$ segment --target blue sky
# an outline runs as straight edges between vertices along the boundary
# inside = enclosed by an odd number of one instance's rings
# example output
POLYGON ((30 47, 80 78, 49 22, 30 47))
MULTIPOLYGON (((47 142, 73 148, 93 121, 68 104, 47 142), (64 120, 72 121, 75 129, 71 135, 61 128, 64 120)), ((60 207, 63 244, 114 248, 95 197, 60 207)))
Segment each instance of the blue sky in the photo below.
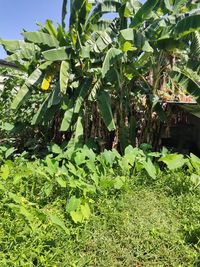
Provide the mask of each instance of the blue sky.
MULTIPOLYGON (((17 40, 22 38, 20 34, 24 28, 29 31, 33 31, 38 28, 36 22, 44 23, 47 18, 52 19, 52 20, 56 26, 57 22, 61 23, 61 18, 62 0, 0 0, 0 8, 1 12, 0 19, 0 39, 6 39, 17 40)), ((0 59, 5 57, 6 55, 2 47, 0 45, 0 59)))
MULTIPOLYGON (((23 29, 30 31, 34 31, 38 29, 36 22, 45 23, 46 19, 50 19, 56 24, 61 22, 61 16, 62 4, 63 0, 0 0, 0 8, 1 12, 0 19, 0 38, 6 40, 17 40, 22 39, 21 33, 23 29)), ((0 45, 0 59, 5 58, 6 54, 0 45)), ((145 0, 140 1, 144 2, 145 0)))

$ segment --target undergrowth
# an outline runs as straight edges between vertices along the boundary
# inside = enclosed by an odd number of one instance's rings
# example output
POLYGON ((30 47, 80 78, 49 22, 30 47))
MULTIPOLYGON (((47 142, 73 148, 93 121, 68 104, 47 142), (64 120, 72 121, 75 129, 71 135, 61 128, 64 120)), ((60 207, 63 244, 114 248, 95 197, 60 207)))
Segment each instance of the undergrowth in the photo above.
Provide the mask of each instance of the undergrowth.
POLYGON ((146 152, 128 146, 123 157, 115 151, 106 151, 98 156, 88 148, 64 151, 55 145, 51 153, 44 159, 26 159, 27 155, 14 155, 12 150, 8 151, 2 150, 0 180, 0 266, 4 267, 30 266, 53 267, 128 266, 200 266, 200 226, 199 171, 200 161, 195 155, 186 158, 177 154, 170 154, 165 151, 158 153, 146 152))

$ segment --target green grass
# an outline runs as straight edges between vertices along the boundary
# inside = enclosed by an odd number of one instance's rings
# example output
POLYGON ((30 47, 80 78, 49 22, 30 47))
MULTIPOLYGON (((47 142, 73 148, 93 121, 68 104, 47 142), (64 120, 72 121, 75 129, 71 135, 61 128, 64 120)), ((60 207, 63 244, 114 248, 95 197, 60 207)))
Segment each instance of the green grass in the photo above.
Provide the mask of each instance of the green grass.
MULTIPOLYGON (((90 266, 110 266, 114 267, 121 266, 192 266, 200 266, 199 251, 199 219, 200 215, 199 211, 200 203, 199 196, 192 194, 173 196, 167 195, 157 188, 142 186, 135 186, 125 190, 118 194, 109 196, 102 195, 96 202, 94 206, 94 212, 89 222, 82 225, 75 225, 68 220, 67 224, 71 232, 70 236, 66 235, 61 229, 50 225, 35 225, 35 229, 31 230, 27 224, 20 217, 10 213, 1 214, 1 245, 0 260, 1 266, 90 266)), ((47 208, 58 213, 60 204, 58 199, 47 208)))

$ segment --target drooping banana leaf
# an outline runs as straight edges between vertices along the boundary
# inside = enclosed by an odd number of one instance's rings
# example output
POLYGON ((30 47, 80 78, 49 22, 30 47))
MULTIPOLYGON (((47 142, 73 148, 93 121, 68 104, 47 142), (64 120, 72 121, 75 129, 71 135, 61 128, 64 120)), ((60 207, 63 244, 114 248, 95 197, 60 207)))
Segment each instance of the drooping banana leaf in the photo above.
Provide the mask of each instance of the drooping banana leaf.
POLYGON ((59 83, 57 83, 52 90, 52 92, 48 95, 44 101, 40 106, 37 112, 34 116, 32 120, 32 125, 38 124, 45 118, 48 120, 52 119, 54 114, 57 109, 52 107, 59 105, 58 104, 60 103, 61 99, 60 94, 60 90, 59 83), (52 112, 51 113, 51 114, 48 113, 52 112))
POLYGON ((191 15, 187 17, 186 17, 178 22, 174 29, 172 33, 172 37, 176 37, 174 38, 178 39, 192 32, 194 32, 200 30, 200 14, 194 14, 196 15, 191 15))
POLYGON ((49 108, 54 105, 58 105, 60 103, 61 99, 60 90, 60 86, 58 82, 53 89, 53 91, 49 98, 48 103, 48 108, 49 108))
POLYGON ((181 69, 177 67, 174 67, 174 72, 172 72, 172 79, 176 82, 178 86, 184 90, 185 90, 190 94, 195 97, 198 103, 200 103, 200 87, 198 83, 200 79, 200 76, 195 72, 190 69, 187 68, 181 69))
POLYGON ((39 32, 40 31, 36 32, 23 32, 22 34, 27 41, 37 44, 41 44, 46 45, 50 47, 59 47, 59 43, 57 39, 54 36, 47 33, 39 32))
POLYGON ((28 43, 21 40, 17 41, 19 40, 0 40, 0 44, 4 47, 6 51, 13 53, 21 49, 24 49, 35 50, 36 45, 32 43, 28 43))
POLYGON ((98 40, 93 41, 93 45, 92 47, 95 53, 97 53, 101 52, 106 48, 112 43, 112 39, 109 34, 105 31, 104 32, 100 32, 102 33, 98 35, 100 36, 96 39, 98 40))
MULTIPOLYGON (((190 48, 190 52, 192 57, 198 59, 197 62, 197 64, 199 64, 200 58, 200 32, 198 31, 194 31, 196 32, 191 33, 190 39, 191 43, 190 48)), ((200 66, 199 67, 200 69, 200 66)))
POLYGON ((21 50, 15 52, 11 55, 6 58, 7 61, 11 62, 15 61, 19 61, 20 62, 22 60, 29 60, 29 61, 35 57, 37 51, 38 53, 39 49, 31 48, 32 49, 28 48, 24 48, 20 49, 21 50))
POLYGON ((16 109, 20 107, 31 95, 31 93, 30 86, 35 85, 37 85, 39 83, 42 76, 42 74, 41 70, 37 69, 36 68, 33 72, 27 79, 23 85, 18 92, 11 106, 12 109, 16 109))
POLYGON ((42 53, 45 59, 47 60, 54 61, 58 61, 69 60, 71 56, 70 51, 71 53, 71 47, 59 47, 61 48, 57 48, 45 51, 42 53))
POLYGON ((62 61, 60 69, 60 77, 59 75, 60 81, 60 89, 61 93, 65 94, 66 92, 67 87, 69 78, 69 72, 70 66, 68 61, 62 61))
POLYGON ((37 112, 34 116, 31 123, 32 125, 36 125, 40 123, 48 108, 48 103, 50 96, 51 95, 49 95, 40 106, 37 112))
POLYGON ((37 86, 41 81, 42 75, 43 75, 41 70, 38 68, 36 68, 32 73, 26 80, 26 84, 29 85, 33 85, 37 86))
POLYGON ((147 0, 137 12, 132 19, 130 26, 131 27, 134 29, 136 29, 140 27, 140 26, 146 19, 152 11, 159 1, 160 0, 147 0))
POLYGON ((115 130, 116 127, 115 124, 112 111, 111 105, 111 101, 110 97, 108 93, 104 91, 101 91, 97 96, 97 100, 98 106, 105 124, 109 131, 115 130))
POLYGON ((23 103, 24 102, 31 96, 31 92, 28 86, 24 83, 23 86, 22 86, 14 99, 14 100, 11 105, 12 110, 13 109, 16 109, 20 107, 23 103))
POLYGON ((91 27, 90 26, 90 25, 94 26, 100 20, 104 14, 109 13, 117 12, 121 6, 121 1, 106 0, 103 1, 99 2, 94 9, 94 10, 91 14, 87 22, 87 28, 91 27))
POLYGON ((73 146, 75 146, 80 143, 83 136, 83 113, 81 112, 78 117, 77 121, 76 121, 74 133, 71 138, 67 146, 69 148, 73 146))
POLYGON ((118 58, 122 56, 122 51, 118 49, 114 48, 110 48, 107 53, 102 66, 102 75, 103 79, 105 77, 107 73, 113 65, 117 60, 118 58))
POLYGON ((79 113, 81 106, 86 96, 89 91, 91 84, 91 79, 86 79, 82 84, 79 89, 78 97, 77 97, 75 102, 74 113, 79 113))
POLYGON ((67 131, 69 128, 71 124, 72 119, 74 112, 74 107, 71 105, 69 105, 69 106, 65 112, 64 115, 63 119, 61 124, 60 131, 67 131))

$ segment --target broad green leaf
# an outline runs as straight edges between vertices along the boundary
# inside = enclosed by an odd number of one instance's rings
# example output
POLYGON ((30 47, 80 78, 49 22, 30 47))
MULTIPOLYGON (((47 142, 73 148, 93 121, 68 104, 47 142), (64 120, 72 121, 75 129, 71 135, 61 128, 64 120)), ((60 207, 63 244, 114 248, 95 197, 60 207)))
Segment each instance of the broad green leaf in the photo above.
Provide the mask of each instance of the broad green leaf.
POLYGON ((23 50, 27 50, 25 49, 31 50, 35 50, 35 45, 32 43, 28 43, 21 40, 20 41, 16 40, 0 40, 0 44, 2 44, 4 46, 5 50, 13 53, 17 51, 22 49, 23 50))
POLYGON ((164 162, 170 170, 174 170, 182 167, 187 163, 188 159, 185 159, 183 155, 179 154, 169 154, 165 156, 160 158, 158 161, 164 162))
POLYGON ((86 159, 86 155, 81 151, 82 152, 77 152, 75 158, 74 156, 74 160, 77 165, 78 166, 86 162, 85 157, 86 159))
POLYGON ((196 171, 199 175, 200 173, 200 158, 195 155, 192 153, 190 153, 190 157, 189 159, 192 166, 192 167, 191 169, 189 165, 189 168, 192 173, 193 173, 195 169, 195 173, 196 171))
POLYGON ((15 52, 11 55, 7 57, 6 56, 6 60, 11 62, 15 61, 19 61, 19 62, 23 60, 29 60, 29 61, 33 58, 34 58, 36 54, 39 50, 40 49, 35 49, 35 47, 33 48, 26 48, 20 49, 20 50, 15 52))
POLYGON ((60 89, 63 94, 65 94, 67 89, 69 77, 69 74, 70 66, 68 61, 63 61, 61 62, 60 73, 60 89))
POLYGON ((109 131, 115 130, 116 127, 115 124, 112 112, 111 106, 111 102, 109 94, 104 91, 101 92, 101 93, 97 95, 97 98, 98 106, 102 115, 103 121, 104 119, 105 124, 109 131))
POLYGON ((80 115, 79 115, 75 125, 74 135, 73 133, 72 137, 68 143, 68 148, 70 147, 74 147, 76 144, 81 143, 81 140, 83 136, 83 116, 82 111, 80 115))
POLYGON ((112 40, 109 34, 105 31, 104 30, 95 42, 94 41, 93 48, 94 52, 98 53, 103 51, 106 48, 112 43, 112 40))
POLYGON ((119 177, 115 178, 114 184, 114 188, 118 190, 122 188, 125 182, 125 177, 121 176, 123 177, 119 177))
POLYGON ((58 226, 64 230, 66 234, 69 234, 69 229, 66 228, 64 221, 57 216, 58 215, 49 214, 49 218, 52 223, 58 226))
POLYGON ((66 188, 67 184, 67 181, 60 176, 56 177, 56 180, 61 187, 66 188))
POLYGON ((82 223, 83 221, 83 215, 81 211, 79 210, 77 211, 72 211, 71 210, 70 215, 72 219, 75 223, 82 223))
POLYGON ((71 173, 76 176, 77 175, 77 171, 75 166, 70 162, 68 162, 67 166, 70 173, 71 173))
POLYGON ((90 59, 90 50, 91 50, 90 46, 82 46, 80 53, 80 56, 85 59, 86 58, 90 59))
POLYGON ((174 72, 170 73, 173 75, 172 77, 172 78, 178 85, 178 86, 184 90, 185 90, 197 99, 198 103, 200 103, 200 87, 198 83, 199 77, 200 79, 199 75, 192 70, 188 68, 181 69, 176 67, 174 67, 174 72), (177 75, 174 76, 174 74, 175 74, 177 75))
POLYGON ((129 28, 130 29, 125 29, 120 31, 120 33, 124 40, 126 40, 125 45, 129 40, 128 44, 131 41, 133 47, 135 47, 145 52, 153 52, 153 48, 150 46, 149 42, 148 42, 143 34, 134 30, 129 28))
POLYGON ((60 90, 60 86, 58 82, 53 89, 53 90, 49 97, 48 102, 48 108, 49 108, 54 105, 58 105, 60 103, 61 99, 60 90))
POLYGON ((81 85, 80 87, 79 85, 79 91, 78 96, 75 102, 74 113, 79 113, 81 106, 90 88, 91 82, 91 80, 89 79, 85 80, 81 85))
POLYGON ((61 148, 59 148, 61 147, 56 144, 53 144, 51 147, 51 151, 56 154, 61 154, 63 152, 61 148))
POLYGON ((147 161, 142 162, 142 164, 147 172, 151 178, 156 179, 156 169, 154 165, 150 159, 149 157, 147 160, 147 161))
POLYGON ((39 44, 48 45, 46 46, 53 47, 59 47, 59 43, 57 39, 54 36, 47 33, 39 32, 40 31, 36 32, 23 32, 22 35, 26 38, 24 39, 34 43, 39 44))
POLYGON ((194 32, 200 30, 200 14, 195 14, 197 15, 191 15, 187 17, 186 17, 178 22, 173 31, 173 35, 174 35, 176 39, 178 39, 192 32, 194 32))
POLYGON ((76 143, 80 141, 80 139, 83 135, 83 114, 80 114, 80 117, 79 115, 76 123, 76 126, 74 138, 74 142, 76 143))
POLYGON ((7 122, 3 123, 2 122, 2 126, 0 126, 1 129, 7 131, 12 131, 14 129, 15 125, 7 122))
POLYGON ((52 66, 52 61, 45 61, 45 62, 41 64, 38 68, 41 70, 47 70, 47 69, 51 64, 52 66))
POLYGON ((55 61, 60 61, 69 60, 71 56, 70 50, 71 52, 71 47, 59 47, 61 48, 57 48, 45 51, 42 53, 44 57, 46 60, 55 61))
POLYGON ((65 111, 63 119, 61 124, 60 131, 67 131, 69 128, 71 124, 71 122, 74 112, 73 113, 74 109, 73 107, 70 107, 65 111))
POLYGON ((40 82, 41 82, 42 71, 40 69, 36 68, 26 80, 26 84, 29 86, 30 85, 36 85, 36 87, 39 83, 40 82))
POLYGON ((80 209, 81 207, 81 212, 84 218, 84 219, 88 220, 90 216, 90 214, 91 214, 89 205, 86 203, 83 205, 81 205, 80 209))
POLYGON ((135 29, 139 28, 142 23, 144 23, 144 22, 156 5, 158 4, 159 0, 147 0, 137 12, 132 19, 130 27, 133 27, 131 28, 135 29))
POLYGON ((6 159, 11 155, 15 152, 13 151, 15 151, 17 150, 13 147, 9 148, 5 153, 5 157, 6 159))
POLYGON ((134 36, 135 32, 133 29, 129 28, 128 29, 124 29, 120 31, 121 36, 125 39, 123 40, 129 41, 133 41, 134 40, 134 36))
POLYGON ((42 119, 48 108, 48 103, 50 96, 51 95, 49 95, 40 106, 36 114, 34 115, 32 120, 31 123, 33 125, 40 123, 42 119))
MULTIPOLYGON (((118 9, 120 7, 121 3, 118 1, 114 1, 111 0, 107 1, 98 1, 98 2, 92 13, 89 18, 87 22, 87 26, 89 27, 94 26, 95 29, 96 23, 97 25, 100 19, 101 19, 104 14, 112 12, 110 10, 114 10, 112 11, 113 14, 113 11, 118 9), (102 10, 103 8, 103 12, 102 10)), ((95 4, 95 1, 94 2, 95 4)))
POLYGON ((66 211, 70 213, 70 212, 75 211, 80 209, 81 202, 81 198, 77 198, 74 196, 72 196, 69 200, 66 206, 66 211))
POLYGON ((102 77, 104 78, 109 70, 110 70, 114 63, 116 63, 118 58, 122 56, 122 51, 118 49, 114 48, 110 48, 107 53, 102 66, 102 77))
POLYGON ((101 153, 100 158, 100 159, 102 158, 106 165, 108 165, 112 166, 114 162, 115 158, 115 153, 114 155, 113 151, 107 150, 105 148, 104 152, 101 153))
POLYGON ((24 102, 31 96, 31 91, 28 86, 24 83, 22 87, 21 87, 19 91, 15 97, 13 103, 12 101, 11 107, 12 109, 16 109, 20 107, 23 103, 24 102))

